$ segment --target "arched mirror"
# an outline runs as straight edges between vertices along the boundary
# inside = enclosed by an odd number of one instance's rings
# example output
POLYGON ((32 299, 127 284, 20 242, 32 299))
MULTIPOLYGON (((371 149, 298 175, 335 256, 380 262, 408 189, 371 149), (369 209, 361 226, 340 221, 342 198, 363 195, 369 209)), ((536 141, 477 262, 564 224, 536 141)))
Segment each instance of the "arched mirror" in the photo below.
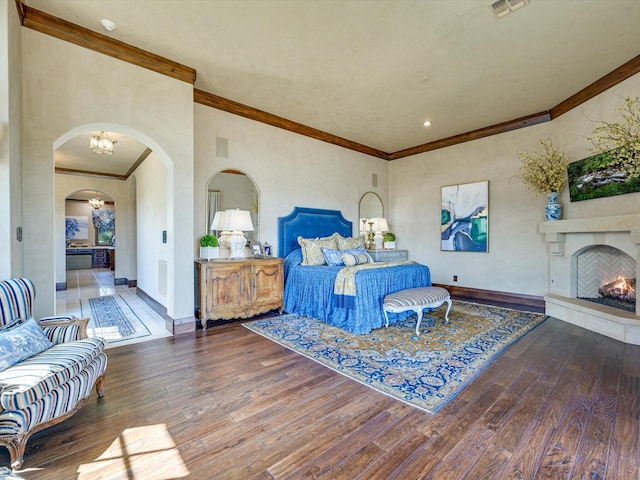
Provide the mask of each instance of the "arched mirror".
POLYGON ((216 234, 217 232, 210 230, 216 211, 235 209, 246 210, 250 212, 254 230, 253 232, 245 232, 245 236, 249 242, 255 239, 259 239, 259 221, 258 214, 259 202, 258 189, 252 179, 243 172, 236 170, 225 170, 218 173, 211 178, 207 186, 207 202, 205 232, 216 234))
MULTIPOLYGON (((359 219, 382 218, 384 217, 384 212, 382 200, 380 198, 375 192, 366 192, 361 198, 359 204, 359 219)), ((360 232, 363 233, 363 226, 361 221, 360 224, 360 232)))

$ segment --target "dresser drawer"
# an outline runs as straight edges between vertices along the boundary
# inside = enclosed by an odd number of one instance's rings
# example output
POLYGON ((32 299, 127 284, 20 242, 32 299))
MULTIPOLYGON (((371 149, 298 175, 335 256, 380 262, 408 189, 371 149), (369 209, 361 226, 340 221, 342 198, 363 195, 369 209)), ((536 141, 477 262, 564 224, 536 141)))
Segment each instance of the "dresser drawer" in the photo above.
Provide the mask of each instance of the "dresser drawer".
POLYGON ((375 262, 397 262, 404 261, 408 260, 408 250, 371 250, 366 252, 372 257, 375 262))

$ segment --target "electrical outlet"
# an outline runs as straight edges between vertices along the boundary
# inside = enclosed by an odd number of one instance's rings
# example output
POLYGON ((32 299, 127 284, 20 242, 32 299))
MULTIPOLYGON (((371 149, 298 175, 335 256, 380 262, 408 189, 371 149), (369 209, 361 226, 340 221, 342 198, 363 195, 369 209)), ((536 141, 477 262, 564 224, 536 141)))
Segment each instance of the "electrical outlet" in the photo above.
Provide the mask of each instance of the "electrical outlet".
POLYGON ((453 281, 456 282, 458 281, 458 277, 457 275, 453 275, 453 281))

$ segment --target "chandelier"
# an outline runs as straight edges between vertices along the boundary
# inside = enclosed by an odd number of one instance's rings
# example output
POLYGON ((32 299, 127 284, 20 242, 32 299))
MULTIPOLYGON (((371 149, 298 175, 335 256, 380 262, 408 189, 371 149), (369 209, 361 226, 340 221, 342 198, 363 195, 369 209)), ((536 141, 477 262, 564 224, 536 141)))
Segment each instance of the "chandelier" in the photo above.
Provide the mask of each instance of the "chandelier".
POLYGON ((88 203, 91 208, 96 209, 100 209, 104 206, 105 202, 104 200, 97 197, 97 193, 96 191, 96 196, 88 200, 88 203))
POLYGON ((97 155, 107 155, 111 156, 113 154, 114 144, 118 142, 115 140, 111 140, 105 132, 101 131, 100 133, 87 138, 90 140, 90 145, 89 147, 92 152, 97 155))

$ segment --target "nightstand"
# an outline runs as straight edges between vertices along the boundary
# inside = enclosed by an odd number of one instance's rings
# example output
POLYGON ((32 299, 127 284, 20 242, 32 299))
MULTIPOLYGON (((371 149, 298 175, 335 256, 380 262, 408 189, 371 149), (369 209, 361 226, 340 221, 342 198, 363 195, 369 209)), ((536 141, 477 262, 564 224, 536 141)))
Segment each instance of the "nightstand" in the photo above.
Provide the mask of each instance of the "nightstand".
POLYGON ((408 250, 367 250, 367 253, 372 257, 375 262, 395 262, 404 261, 408 260, 408 250))

